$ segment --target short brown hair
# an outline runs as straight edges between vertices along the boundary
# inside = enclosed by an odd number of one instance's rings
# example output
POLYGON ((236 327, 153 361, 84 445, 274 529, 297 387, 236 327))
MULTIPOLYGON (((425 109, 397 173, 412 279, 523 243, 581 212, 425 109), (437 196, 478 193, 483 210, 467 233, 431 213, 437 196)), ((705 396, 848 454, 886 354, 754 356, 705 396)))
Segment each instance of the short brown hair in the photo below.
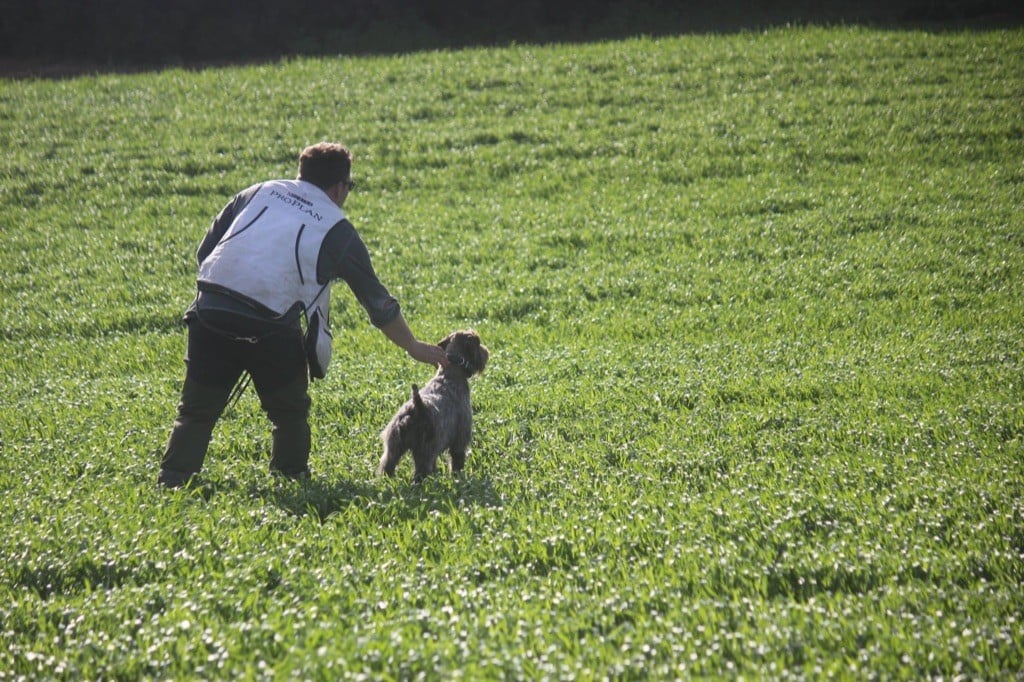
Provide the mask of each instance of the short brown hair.
POLYGON ((342 181, 346 181, 350 179, 352 161, 352 154, 346 147, 337 143, 323 142, 306 147, 300 154, 298 178, 309 182, 325 190, 342 181))

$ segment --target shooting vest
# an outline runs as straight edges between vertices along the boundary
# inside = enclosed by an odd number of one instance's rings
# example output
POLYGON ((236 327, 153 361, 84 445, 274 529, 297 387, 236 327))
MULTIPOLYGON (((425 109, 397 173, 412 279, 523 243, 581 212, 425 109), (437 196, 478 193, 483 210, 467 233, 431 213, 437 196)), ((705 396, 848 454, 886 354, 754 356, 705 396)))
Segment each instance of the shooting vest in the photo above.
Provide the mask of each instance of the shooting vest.
POLYGON ((327 299, 325 286, 317 283, 316 268, 319 251, 327 232, 345 217, 343 211, 318 187, 303 180, 278 180, 264 183, 235 218, 217 245, 199 267, 198 281, 257 302, 282 316, 299 305, 305 312, 319 299, 327 299))

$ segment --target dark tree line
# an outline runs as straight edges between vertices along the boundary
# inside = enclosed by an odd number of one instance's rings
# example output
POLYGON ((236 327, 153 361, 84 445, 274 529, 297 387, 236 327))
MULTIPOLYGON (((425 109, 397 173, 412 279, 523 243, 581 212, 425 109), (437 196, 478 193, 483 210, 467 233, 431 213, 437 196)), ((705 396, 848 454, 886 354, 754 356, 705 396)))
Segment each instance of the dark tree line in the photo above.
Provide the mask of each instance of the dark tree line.
POLYGON ((264 58, 289 54, 349 54, 486 44, 580 40, 628 35, 758 28, 779 23, 922 22, 970 22, 985 17, 1020 20, 1011 0, 784 0, 780 1, 724 0, 717 2, 678 0, 367 0, 0 0, 0 58, 123 64, 186 63, 208 61, 264 58))

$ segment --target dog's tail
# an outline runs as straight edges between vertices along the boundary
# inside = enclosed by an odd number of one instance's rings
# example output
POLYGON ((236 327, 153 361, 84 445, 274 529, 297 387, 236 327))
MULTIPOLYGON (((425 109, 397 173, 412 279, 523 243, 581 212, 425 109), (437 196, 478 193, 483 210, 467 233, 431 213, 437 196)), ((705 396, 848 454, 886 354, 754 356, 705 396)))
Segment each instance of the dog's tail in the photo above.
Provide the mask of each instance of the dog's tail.
POLYGON ((423 417, 426 413, 426 408, 420 395, 418 387, 414 384, 412 387, 412 400, 416 414, 423 417))
POLYGON ((423 435, 427 438, 434 438, 434 427, 428 411, 420 395, 418 387, 412 384, 412 395, 413 409, 410 420, 421 425, 423 435))

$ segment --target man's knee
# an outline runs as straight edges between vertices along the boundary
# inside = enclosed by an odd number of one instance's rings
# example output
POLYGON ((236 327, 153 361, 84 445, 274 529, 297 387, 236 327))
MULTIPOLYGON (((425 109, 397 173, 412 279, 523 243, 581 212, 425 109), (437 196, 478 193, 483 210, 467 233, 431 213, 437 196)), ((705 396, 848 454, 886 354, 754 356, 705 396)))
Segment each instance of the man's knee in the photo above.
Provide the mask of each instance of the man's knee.
POLYGON ((182 390, 180 402, 178 406, 178 422, 195 423, 216 421, 224 409, 230 394, 230 388, 204 386, 191 379, 186 379, 182 390))
POLYGON ((307 423, 311 405, 311 400, 307 392, 307 386, 305 382, 296 381, 280 389, 270 392, 263 392, 260 396, 261 404, 269 419, 278 429, 307 423))

